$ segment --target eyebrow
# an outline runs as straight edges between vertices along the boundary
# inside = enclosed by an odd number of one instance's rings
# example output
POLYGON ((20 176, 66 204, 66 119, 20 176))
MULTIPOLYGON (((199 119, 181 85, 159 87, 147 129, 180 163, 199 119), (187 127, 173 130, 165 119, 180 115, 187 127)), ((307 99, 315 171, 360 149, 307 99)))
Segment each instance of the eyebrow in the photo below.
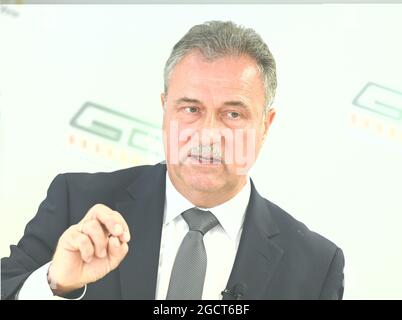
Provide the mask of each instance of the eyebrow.
MULTIPOLYGON (((250 110, 250 108, 248 105, 241 101, 237 100, 231 100, 223 103, 224 106, 236 106, 241 107, 247 110, 250 110)), ((202 104, 202 102, 197 99, 194 99, 186 97, 182 97, 182 98, 176 100, 175 103, 176 106, 182 103, 187 103, 202 104)))
POLYGON ((227 106, 236 106, 241 107, 247 110, 250 110, 250 107, 248 105, 241 101, 235 100, 230 100, 232 101, 228 101, 224 102, 224 105, 227 106))
POLYGON ((182 98, 176 100, 175 102, 175 106, 176 106, 182 103, 188 103, 201 104, 201 102, 199 100, 186 97, 182 97, 182 98))

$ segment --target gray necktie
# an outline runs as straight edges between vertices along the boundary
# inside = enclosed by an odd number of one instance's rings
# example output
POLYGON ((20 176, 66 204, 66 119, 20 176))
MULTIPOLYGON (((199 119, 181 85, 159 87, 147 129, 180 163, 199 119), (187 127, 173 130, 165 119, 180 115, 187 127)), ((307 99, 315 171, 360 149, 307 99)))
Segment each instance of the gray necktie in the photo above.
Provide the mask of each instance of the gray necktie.
POLYGON ((207 264, 207 258, 203 240, 203 236, 211 229, 218 225, 218 221, 214 215, 209 211, 204 211, 197 208, 192 208, 182 213, 182 216, 189 226, 189 230, 182 242, 177 253, 173 267, 166 300, 201 300, 207 264))

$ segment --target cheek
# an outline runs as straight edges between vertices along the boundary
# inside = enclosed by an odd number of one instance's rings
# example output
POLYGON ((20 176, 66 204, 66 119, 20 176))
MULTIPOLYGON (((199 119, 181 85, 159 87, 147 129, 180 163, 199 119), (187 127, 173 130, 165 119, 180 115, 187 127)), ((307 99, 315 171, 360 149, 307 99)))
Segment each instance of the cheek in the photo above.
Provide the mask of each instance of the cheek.
POLYGON ((249 143, 251 143, 251 140, 253 140, 251 148, 252 147, 254 148, 255 158, 257 157, 260 149, 261 149, 263 140, 262 141, 263 135, 263 131, 261 130, 256 130, 255 133, 254 137, 252 139, 251 138, 249 143))
POLYGON ((231 136, 225 136, 225 159, 228 167, 234 168, 247 166, 255 162, 259 150, 261 146, 261 134, 257 129, 251 128, 252 129, 233 130, 231 136))
POLYGON ((173 119, 169 119, 166 117, 163 124, 163 136, 165 148, 166 153, 170 160, 172 161, 180 159, 188 152, 186 151, 196 139, 192 140, 193 134, 194 136, 195 129, 190 126, 181 123, 173 119))

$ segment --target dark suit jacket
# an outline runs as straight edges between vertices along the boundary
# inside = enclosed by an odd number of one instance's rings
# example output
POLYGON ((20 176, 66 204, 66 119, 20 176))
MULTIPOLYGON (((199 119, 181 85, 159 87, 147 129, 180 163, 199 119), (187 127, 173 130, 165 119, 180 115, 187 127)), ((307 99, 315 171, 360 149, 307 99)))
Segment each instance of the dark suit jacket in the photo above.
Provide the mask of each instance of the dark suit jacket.
MULTIPOLYGON (((70 173, 58 175, 50 185, 46 199, 42 202, 35 217, 27 225, 23 236, 16 247, 12 244, 10 257, 1 259, 2 299, 13 299, 25 280, 32 272, 51 260, 59 238, 70 225, 78 223, 92 206, 97 203, 102 203, 121 213, 128 223, 132 235, 129 252, 119 267, 95 283, 89 284, 84 299, 155 299, 156 286, 165 197, 165 182, 166 164, 159 163, 155 165, 140 166, 109 173, 70 173)), ((251 181, 251 193, 237 255, 226 287, 231 288, 242 283, 243 299, 341 299, 343 295, 343 279, 344 257, 341 249, 328 240, 310 230, 276 205, 260 196, 251 181)))

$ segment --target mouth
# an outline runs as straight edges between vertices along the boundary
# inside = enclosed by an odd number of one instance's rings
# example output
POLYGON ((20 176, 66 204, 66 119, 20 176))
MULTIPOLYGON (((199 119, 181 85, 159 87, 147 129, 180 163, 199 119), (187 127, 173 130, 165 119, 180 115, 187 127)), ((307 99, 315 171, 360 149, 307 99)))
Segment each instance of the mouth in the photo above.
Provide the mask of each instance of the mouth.
POLYGON ((187 151, 187 159, 190 164, 198 166, 200 165, 205 166, 211 167, 216 166, 216 167, 220 166, 223 162, 222 160, 221 147, 218 143, 213 145, 201 145, 194 147, 187 151))
POLYGON ((192 164, 199 164, 216 165, 220 165, 222 162, 220 158, 204 156, 199 155, 189 154, 188 157, 190 159, 192 164))

